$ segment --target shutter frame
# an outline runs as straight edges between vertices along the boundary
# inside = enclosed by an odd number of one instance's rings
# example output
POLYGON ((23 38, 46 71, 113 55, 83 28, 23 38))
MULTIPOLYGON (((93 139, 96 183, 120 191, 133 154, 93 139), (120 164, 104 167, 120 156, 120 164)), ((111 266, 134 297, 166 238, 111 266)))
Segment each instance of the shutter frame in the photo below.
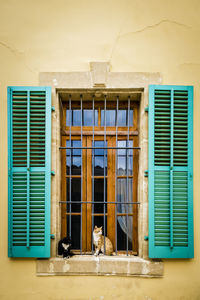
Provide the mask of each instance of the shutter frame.
MULTIPOLYGON (((149 113, 148 128, 149 132, 148 159, 149 172, 148 183, 149 215, 149 258, 194 258, 193 231, 193 161, 193 87, 189 86, 149 85, 149 113), (188 158, 186 167, 173 166, 173 170, 170 170, 170 166, 161 166, 161 168, 155 165, 154 157, 155 153, 155 91, 170 91, 171 96, 173 92, 173 100, 175 97, 175 91, 181 91, 179 92, 187 91, 188 95, 188 120, 188 124, 187 128, 188 132, 188 144, 187 149, 188 153, 187 158, 188 158), (173 245, 173 238, 171 238, 173 247, 169 245, 156 245, 155 236, 155 180, 156 170, 161 170, 166 172, 165 175, 168 173, 170 181, 170 171, 175 179, 176 174, 187 172, 187 206, 188 212, 187 222, 188 244, 187 246, 173 245)), ((170 237, 173 236, 175 230, 174 219, 170 218, 170 223, 174 225, 170 227, 170 237)), ((171 217, 173 218, 174 204, 177 200, 175 195, 175 199, 170 206, 171 217)), ((175 189, 175 181, 171 181, 170 188, 172 196, 175 189)), ((174 123, 175 117, 171 122, 171 113, 170 115, 170 124, 174 123)), ((167 188, 168 183, 165 178, 164 184, 167 188)), ((171 148, 171 140, 170 142, 170 150, 171 148)), ((159 179, 163 182, 163 178, 159 179)), ((171 99, 170 101, 170 108, 171 106, 171 99)), ((174 149, 176 147, 173 143, 174 149)), ((176 237, 177 239, 177 232, 176 237)))
MULTIPOLYGON (((7 88, 8 110, 8 257, 33 257, 46 258, 50 257, 50 222, 51 182, 51 87, 21 87, 11 86, 7 88), (23 121, 29 123, 29 129, 25 130, 25 134, 22 138, 27 134, 26 142, 22 143, 23 150, 28 147, 26 152, 23 156, 27 155, 26 162, 26 166, 20 167, 16 163, 13 167, 13 93, 27 93, 26 103, 27 107, 25 108, 21 105, 15 105, 19 107, 14 109, 15 113, 20 119, 20 111, 28 111, 23 115, 27 118, 29 109, 29 116, 31 111, 30 104, 31 102, 37 92, 43 95, 36 101, 40 101, 39 103, 43 108, 43 119, 45 119, 45 126, 43 126, 43 136, 45 136, 45 166, 42 168, 27 165, 27 160, 31 163, 29 158, 31 151, 34 152, 29 145, 33 136, 31 131, 29 136, 27 132, 30 131, 30 126, 35 127, 33 120, 33 125, 31 125, 31 121, 23 121), (33 179, 28 180, 26 189, 32 188, 26 197, 26 203, 24 205, 27 209, 24 215, 26 215, 25 220, 23 224, 29 224, 29 219, 28 214, 33 217, 35 212, 34 201, 40 193, 37 188, 33 187, 34 183, 34 175, 39 177, 35 180, 39 180, 44 176, 43 185, 40 181, 40 185, 46 193, 43 193, 44 203, 43 208, 39 208, 38 212, 44 211, 44 221, 42 224, 30 226, 30 231, 26 233, 29 237, 26 245, 14 245, 13 239, 14 231, 13 218, 17 216, 17 221, 19 217, 13 211, 13 188, 14 176, 24 177, 23 176, 29 179, 32 175, 33 179), (37 242, 42 238, 44 242, 37 242), (38 195, 34 196, 35 190, 38 195), (29 247, 29 240, 32 241, 29 247), (32 209, 31 206, 31 200, 32 202, 32 209)), ((23 196, 21 191, 20 193, 19 201, 22 203, 23 196)), ((19 128, 14 137, 16 138, 19 134, 19 128)), ((23 231, 23 235, 27 231, 27 227, 23 231)), ((36 136, 38 136, 37 129, 36 131, 36 136)), ((40 114, 37 118, 40 120, 40 114)), ((40 147, 37 153, 37 155, 40 151, 40 147)), ((39 202, 40 207, 42 202, 39 202)), ((17 188, 21 190, 22 187, 17 188)), ((19 192, 16 189, 15 192, 19 192)), ((43 197, 38 197, 39 199, 43 197)))

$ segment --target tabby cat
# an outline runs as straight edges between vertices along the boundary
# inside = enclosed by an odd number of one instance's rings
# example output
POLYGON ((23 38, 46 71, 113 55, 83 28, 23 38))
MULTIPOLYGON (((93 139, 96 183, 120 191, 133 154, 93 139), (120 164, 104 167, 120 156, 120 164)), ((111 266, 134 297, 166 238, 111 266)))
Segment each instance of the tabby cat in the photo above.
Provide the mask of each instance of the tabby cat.
MULTIPOLYGON (((95 226, 93 232, 93 242, 95 246, 95 254, 97 256, 101 250, 102 253, 104 253, 104 236, 102 234, 102 226, 100 227, 95 226)), ((108 255, 114 255, 113 251, 113 247, 112 243, 108 237, 105 237, 105 254, 108 255)))

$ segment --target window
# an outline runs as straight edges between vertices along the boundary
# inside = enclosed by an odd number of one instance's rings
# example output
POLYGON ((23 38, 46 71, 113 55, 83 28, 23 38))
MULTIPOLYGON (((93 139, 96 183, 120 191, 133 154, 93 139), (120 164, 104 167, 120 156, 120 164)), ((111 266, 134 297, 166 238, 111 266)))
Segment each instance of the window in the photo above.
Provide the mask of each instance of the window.
MULTIPOLYGON (((65 92, 66 99, 61 99, 62 115, 61 133, 62 139, 62 145, 56 144, 57 152, 61 153, 62 165, 62 195, 60 203, 62 215, 62 235, 71 233, 73 240, 73 246, 77 253, 92 253, 92 230, 95 224, 103 225, 105 234, 109 236, 117 252, 138 254, 138 234, 137 219, 139 202, 137 198, 137 188, 144 194, 145 185, 138 184, 138 168, 144 162, 138 163, 138 156, 139 150, 144 159, 148 158, 142 146, 148 141, 141 142, 142 148, 138 150, 139 128, 138 123, 138 99, 130 93, 103 93, 97 97, 86 90, 84 96, 65 92), (73 111, 80 110, 78 117, 73 111), (66 120, 69 114, 70 121, 66 120)), ((193 117, 193 88, 185 86, 158 86, 149 87, 149 111, 148 142, 149 150, 148 160, 149 168, 148 193, 149 216, 148 220, 149 226, 149 258, 190 258, 194 256, 193 241, 193 198, 192 194, 193 180, 192 129, 193 117)), ((8 87, 8 187, 9 215, 8 254, 12 257, 50 257, 51 179, 51 148, 53 139, 51 137, 51 89, 47 87, 8 87)), ((140 117, 140 123, 144 131, 144 123, 140 117)), ((143 118, 144 109, 140 114, 143 118)))
POLYGON ((70 236, 72 239, 72 248, 77 253, 92 253, 93 249, 92 233, 95 225, 99 226, 103 226, 103 234, 109 237, 113 244, 115 251, 121 253, 131 253, 137 255, 138 251, 137 209, 138 203, 137 199, 138 149, 138 103, 132 100, 130 96, 126 96, 126 100, 120 98, 120 94, 115 96, 111 101, 109 96, 105 96, 100 99, 90 95, 93 99, 88 101, 88 94, 74 97, 68 94, 68 99, 62 103, 63 112, 62 129, 62 197, 61 205, 62 209, 62 236, 70 236))

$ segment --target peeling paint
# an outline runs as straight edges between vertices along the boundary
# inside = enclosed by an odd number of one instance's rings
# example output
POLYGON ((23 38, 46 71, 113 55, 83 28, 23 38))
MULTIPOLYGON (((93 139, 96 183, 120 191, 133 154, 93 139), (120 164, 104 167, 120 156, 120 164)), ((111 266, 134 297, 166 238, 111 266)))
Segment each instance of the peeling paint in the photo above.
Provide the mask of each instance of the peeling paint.
POLYGON ((54 264, 51 262, 50 262, 49 266, 49 270, 52 274, 54 271, 54 264))
POLYGON ((70 269, 70 264, 68 264, 65 260, 65 264, 63 266, 63 272, 68 272, 70 269))

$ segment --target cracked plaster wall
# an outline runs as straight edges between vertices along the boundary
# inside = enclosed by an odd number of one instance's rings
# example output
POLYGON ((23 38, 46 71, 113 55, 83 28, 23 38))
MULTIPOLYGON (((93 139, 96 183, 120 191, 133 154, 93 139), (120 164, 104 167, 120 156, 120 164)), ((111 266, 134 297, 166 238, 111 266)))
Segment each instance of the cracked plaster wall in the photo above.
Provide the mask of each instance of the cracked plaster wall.
POLYGON ((95 300, 99 299, 152 300, 189 299, 196 300, 200 299, 200 242, 199 237, 200 220, 199 216, 200 208, 199 196, 200 192, 200 164, 199 160, 200 146, 200 139, 199 135, 200 123, 199 113, 200 109, 200 12, 200 0, 170 0, 166 1, 150 0, 92 0, 56 0, 49 1, 1 0, 0 5, 0 133, 1 140, 0 147, 0 163, 1 167, 0 178, 1 203, 0 214, 1 241, 0 246, 0 299, 30 299, 40 299, 95 300), (108 277, 63 277, 39 278, 35 276, 35 260, 7 259, 7 121, 6 86, 11 85, 37 85, 39 81, 39 72, 72 72, 89 71, 89 61, 110 61, 112 72, 162 72, 164 84, 183 84, 194 85, 194 212, 195 244, 195 260, 165 260, 164 265, 165 272, 163 278, 156 279, 108 277))

